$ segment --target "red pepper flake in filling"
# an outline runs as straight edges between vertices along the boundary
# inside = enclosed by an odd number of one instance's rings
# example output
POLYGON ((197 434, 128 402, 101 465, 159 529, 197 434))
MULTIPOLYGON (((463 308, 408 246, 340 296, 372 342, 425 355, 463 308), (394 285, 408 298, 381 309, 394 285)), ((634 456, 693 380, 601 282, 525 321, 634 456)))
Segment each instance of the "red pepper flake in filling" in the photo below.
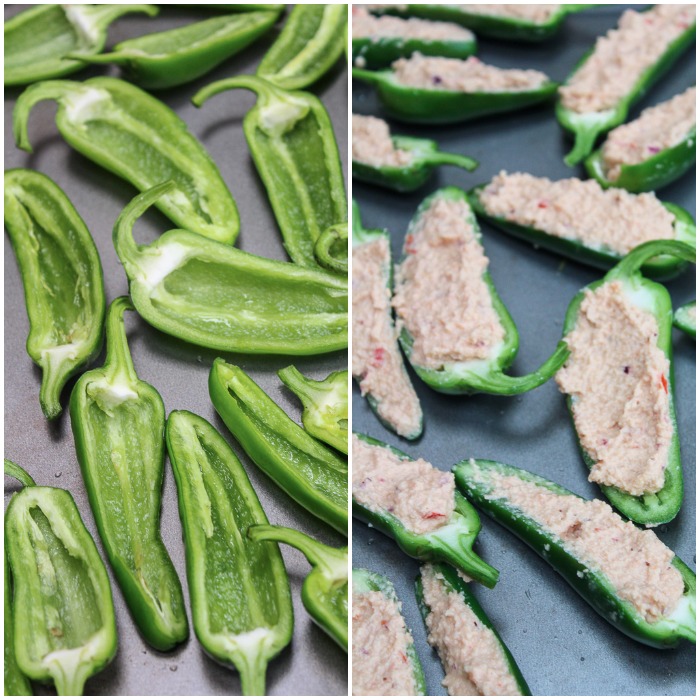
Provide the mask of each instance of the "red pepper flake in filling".
POLYGON ((407 254, 414 254, 418 251, 414 245, 414 240, 415 240, 413 235, 410 234, 406 236, 404 249, 407 254))
POLYGON ((425 519, 433 519, 441 517, 445 517, 445 514, 436 512, 432 512, 424 516, 425 519))
POLYGON ((548 206, 546 202, 542 202, 542 201, 538 203, 538 207, 543 209, 548 207, 546 206, 548 206))
POLYGON ((661 374, 661 384, 666 394, 668 394, 668 384, 665 376, 661 374))
POLYGON ((380 367, 383 363, 386 355, 386 350, 381 347, 375 349, 373 353, 373 357, 372 366, 376 368, 376 367, 380 367))

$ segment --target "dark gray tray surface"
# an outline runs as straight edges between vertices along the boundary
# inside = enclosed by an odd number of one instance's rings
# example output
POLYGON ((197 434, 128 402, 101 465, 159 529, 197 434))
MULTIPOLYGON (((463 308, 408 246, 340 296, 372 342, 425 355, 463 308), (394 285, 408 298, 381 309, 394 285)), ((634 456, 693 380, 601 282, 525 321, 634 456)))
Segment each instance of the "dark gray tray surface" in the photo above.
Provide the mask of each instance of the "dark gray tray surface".
MULTIPOLYGON (((67 413, 51 425, 43 418, 38 401, 40 374, 24 350, 28 326, 19 274, 9 241, 5 235, 5 455, 30 471, 38 483, 69 489, 91 533, 98 539, 76 458, 67 413)), ((253 94, 239 89, 219 96, 197 110, 189 98, 203 85, 235 74, 252 73, 276 35, 276 31, 199 80, 176 89, 154 93, 179 114, 212 155, 238 205, 243 225, 236 245, 249 252, 287 260, 269 203, 248 151, 242 129, 242 119, 255 102, 253 94)), ((186 344, 153 329, 132 313, 127 316, 130 346, 138 374, 161 392, 167 411, 185 408, 205 417, 223 433, 245 465, 270 522, 297 528, 332 546, 341 546, 344 538, 296 504, 248 460, 216 414, 207 394, 207 375, 217 353, 186 344)), ((120 211, 136 193, 132 187, 74 152, 58 133, 54 120, 55 103, 42 103, 33 112, 29 128, 34 156, 15 148, 10 121, 19 88, 5 91, 5 168, 30 167, 49 175, 64 189, 91 230, 102 260, 108 301, 127 292, 127 283, 112 244, 111 229, 120 211)), ((189 640, 172 653, 160 654, 149 648, 137 633, 120 591, 112 577, 119 636, 119 652, 113 663, 86 684, 86 695, 240 695, 239 675, 206 657, 191 628, 189 640)), ((266 676, 269 695, 345 695, 347 691, 347 656, 311 620, 300 602, 300 588, 310 566, 298 551, 282 546, 282 553, 289 572, 295 615, 294 641, 270 665, 266 676)), ((300 405, 278 380, 275 371, 291 363, 317 379, 347 366, 347 353, 339 352, 314 358, 226 356, 226 360, 242 366, 293 418, 300 418, 300 405)), ((161 7, 160 17, 150 19, 134 14, 118 20, 110 29, 108 46, 140 34, 167 29, 211 16, 206 10, 161 7)), ((347 72, 341 62, 311 90, 322 99, 331 114, 344 164, 347 156, 347 72)), ((175 486, 170 465, 166 462, 161 531, 189 600, 175 486)), ((139 239, 148 241, 176 226, 157 212, 151 212, 136 226, 139 239)), ((119 76, 118 68, 90 69, 70 77, 80 80, 99 74, 119 76)), ((4 8, 6 19, 23 8, 17 5, 4 8)), ((36 685, 36 693, 49 694, 53 691, 36 685)), ((64 407, 73 383, 64 391, 64 407)))
MULTIPOLYGON (((686 643, 671 651, 656 651, 630 640, 604 621, 535 553, 484 514, 477 549, 486 560, 500 570, 502 578, 493 592, 474 584, 475 593, 512 652, 535 695, 692 695, 695 691, 695 647, 686 643)), ((417 443, 406 442, 383 428, 353 386, 353 429, 377 437, 443 469, 471 456, 503 461, 542 474, 587 497, 601 497, 598 488, 588 482, 563 397, 552 382, 522 397, 448 397, 431 391, 410 372, 425 413, 425 433, 417 443)), ((392 123, 392 133, 434 138, 443 150, 468 154, 482 163, 473 174, 445 167, 420 191, 406 196, 354 182, 354 192, 367 227, 386 227, 391 231, 394 255, 398 257, 406 227, 421 200, 440 186, 454 185, 467 189, 489 180, 502 169, 527 172, 556 179, 584 175, 583 168, 569 169, 561 160, 572 144, 557 125, 551 105, 462 125, 431 128, 392 123)), ((495 283, 521 334, 521 349, 510 373, 518 375, 532 371, 550 354, 561 334, 565 311, 571 298, 583 286, 603 276, 601 272, 534 248, 482 223, 485 245, 495 283)), ((556 80, 563 80, 596 37, 615 25, 623 5, 592 9, 568 18, 559 37, 540 46, 480 40, 479 58, 498 66, 542 69, 556 80)), ((685 501, 680 515, 670 524, 656 529, 661 539, 695 569, 695 344, 674 330, 677 409, 686 484, 685 501)), ((428 694, 446 694, 441 685, 443 674, 438 658, 427 645, 425 630, 415 602, 413 586, 419 567, 384 536, 354 520, 353 565, 381 572, 394 582, 426 673, 428 694)), ((691 50, 630 114, 634 119, 642 109, 675 95, 695 82, 695 57, 691 50)), ((695 212, 695 174, 691 171, 680 181, 662 190, 659 196, 695 212)), ((383 116, 372 89, 356 80, 353 85, 353 112, 383 116)), ((668 285, 675 305, 695 298, 694 267, 668 285)))

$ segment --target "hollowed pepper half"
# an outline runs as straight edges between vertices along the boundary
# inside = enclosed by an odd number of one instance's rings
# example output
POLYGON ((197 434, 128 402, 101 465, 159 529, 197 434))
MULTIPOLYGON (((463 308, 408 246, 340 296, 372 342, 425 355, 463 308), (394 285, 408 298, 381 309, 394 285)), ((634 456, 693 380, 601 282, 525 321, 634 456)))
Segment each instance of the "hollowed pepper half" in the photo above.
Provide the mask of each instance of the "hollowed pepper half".
POLYGON ((91 536, 82 521, 72 496, 62 489, 33 485, 27 474, 22 481, 27 487, 12 497, 5 515, 5 541, 13 582, 13 612, 14 651, 19 668, 30 679, 44 683, 53 681, 59 695, 82 696, 85 681, 110 662, 117 650, 117 633, 109 578, 91 536))
POLYGON ((30 112, 34 105, 45 100, 57 100, 56 124, 64 139, 79 153, 143 191, 169 180, 174 182, 174 187, 158 201, 158 208, 177 225, 222 243, 233 244, 239 231, 239 218, 237 208, 215 164, 181 119, 166 105, 139 88, 119 79, 98 77, 82 82, 64 80, 40 82, 30 87, 20 95, 13 112, 13 128, 17 145, 24 150, 32 152, 27 129, 30 112))
POLYGON ((138 196, 123 210, 114 227, 114 244, 129 281, 130 295, 139 314, 149 323, 160 330, 190 343, 228 352, 312 355, 347 348, 347 282, 335 275, 253 255, 234 247, 215 242, 188 230, 170 230, 148 246, 136 245, 132 231, 135 221, 153 204, 174 188, 173 183, 164 183, 138 196))
POLYGON ((187 572, 195 633, 205 651, 218 661, 236 667, 240 673, 243 695, 264 695, 267 664, 292 640, 293 614, 288 578, 278 546, 271 542, 256 542, 245 535, 251 526, 268 524, 262 507, 242 465, 224 439, 206 420, 186 411, 173 411, 168 418, 166 432, 167 446, 177 485, 179 510, 184 532, 187 572))
POLYGON ((255 541, 271 541, 285 543, 301 551, 313 568, 304 581, 302 588, 302 601, 308 613, 321 628, 339 645, 347 652, 348 648, 348 549, 329 547, 294 529, 279 526, 257 525, 250 528, 247 535, 255 541))
MULTIPOLYGON (((308 92, 290 92, 258 77, 250 76, 238 76, 213 83, 199 91, 193 98, 194 105, 199 106, 212 96, 226 90, 239 88, 251 90, 257 95, 257 103, 244 118, 244 132, 259 174, 265 186, 289 256, 295 263, 308 267, 317 267, 318 263, 314 254, 314 244, 329 226, 347 221, 347 203, 343 173, 332 124, 325 108, 319 99, 308 92)), ((324 6, 298 6, 299 8, 324 6)))
POLYGON ((112 301, 107 318, 107 355, 105 365, 82 375, 73 389, 70 404, 71 422, 78 458, 99 533, 118 582, 137 626, 148 643, 160 651, 169 649, 187 637, 188 627, 180 581, 159 533, 164 461, 164 439, 165 419, 163 401, 154 387, 138 379, 131 358, 125 334, 123 313, 134 308, 125 296, 112 301))
POLYGON ((60 394, 68 379, 98 355, 102 344, 105 301, 101 263, 95 244, 85 224, 63 191, 47 176, 33 170, 15 169, 4 172, 4 219, 21 273, 30 328, 27 344, 27 353, 43 371, 40 398, 43 414, 51 420, 61 414, 60 394))

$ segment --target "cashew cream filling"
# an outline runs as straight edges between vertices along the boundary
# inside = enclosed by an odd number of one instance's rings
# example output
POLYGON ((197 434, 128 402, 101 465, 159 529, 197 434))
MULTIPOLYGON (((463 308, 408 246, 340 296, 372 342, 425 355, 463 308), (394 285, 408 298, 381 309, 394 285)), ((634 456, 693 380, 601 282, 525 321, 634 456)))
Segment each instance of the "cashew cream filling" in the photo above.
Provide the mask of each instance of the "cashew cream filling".
POLYGON ((388 123, 376 117, 352 114, 352 160, 367 164, 373 167, 400 167, 410 165, 414 156, 408 151, 395 148, 391 136, 388 123))

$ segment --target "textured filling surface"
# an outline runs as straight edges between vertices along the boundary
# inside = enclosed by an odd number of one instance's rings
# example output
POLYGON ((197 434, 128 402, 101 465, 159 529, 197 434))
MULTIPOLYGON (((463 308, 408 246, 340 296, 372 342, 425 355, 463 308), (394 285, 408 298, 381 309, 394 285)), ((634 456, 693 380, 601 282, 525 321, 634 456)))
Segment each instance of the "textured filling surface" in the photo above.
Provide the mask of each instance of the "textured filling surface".
POLYGON ((458 6, 466 12, 477 15, 494 16, 529 21, 538 24, 547 22, 563 6, 560 4, 505 4, 486 3, 482 4, 462 4, 458 6))
POLYGON ((402 167, 410 164, 412 160, 412 154, 407 151, 395 148, 392 140, 388 124, 381 119, 371 116, 365 116, 352 114, 352 160, 361 162, 374 167, 402 167))
POLYGON ((405 19, 388 15, 378 17, 371 14, 361 6, 354 5, 352 17, 352 37, 377 39, 388 38, 417 39, 429 41, 470 41, 474 39, 473 33, 459 25, 450 22, 432 21, 414 18, 405 19))

